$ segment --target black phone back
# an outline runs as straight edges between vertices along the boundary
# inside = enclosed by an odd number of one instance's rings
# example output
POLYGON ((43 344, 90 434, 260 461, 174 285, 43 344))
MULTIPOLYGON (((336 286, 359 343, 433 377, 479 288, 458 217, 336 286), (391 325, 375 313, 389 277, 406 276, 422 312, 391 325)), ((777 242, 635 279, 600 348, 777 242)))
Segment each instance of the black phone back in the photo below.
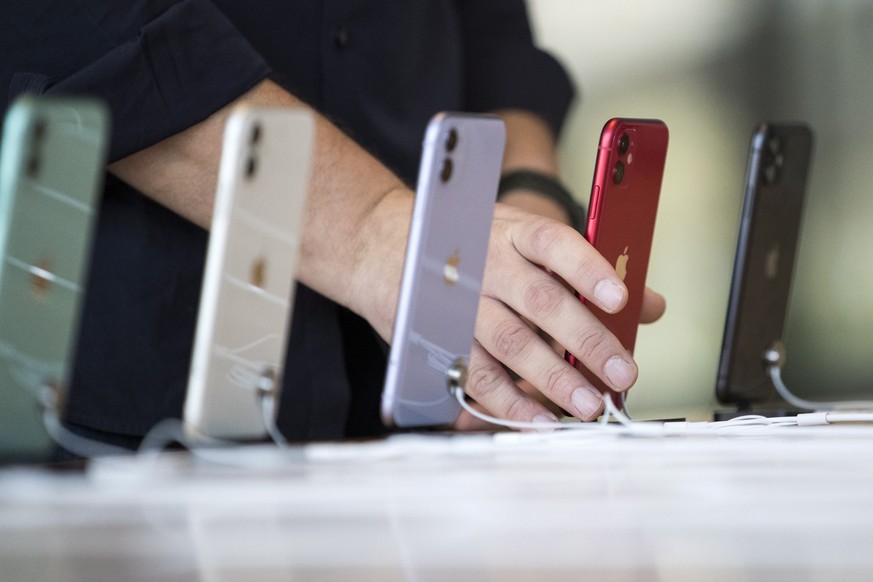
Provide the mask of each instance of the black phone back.
POLYGON ((742 215, 717 378, 716 395, 721 404, 735 404, 740 410, 761 404, 778 403, 779 399, 767 375, 763 357, 765 351, 775 347, 780 349, 787 312, 798 243, 812 148, 812 131, 804 124, 767 124, 757 126, 751 142, 742 215))

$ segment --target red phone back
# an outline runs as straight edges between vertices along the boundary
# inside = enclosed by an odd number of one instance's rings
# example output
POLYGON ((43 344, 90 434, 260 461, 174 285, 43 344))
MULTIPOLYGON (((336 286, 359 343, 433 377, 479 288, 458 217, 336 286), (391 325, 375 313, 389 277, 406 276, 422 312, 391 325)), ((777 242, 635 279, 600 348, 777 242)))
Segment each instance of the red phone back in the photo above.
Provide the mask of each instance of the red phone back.
MULTIPOLYGON (((657 209, 668 144, 668 128, 660 120, 630 119, 611 119, 605 125, 601 134, 589 204, 586 238, 615 268, 620 277, 625 270, 624 282, 629 292, 628 304, 618 313, 609 315, 586 301, 589 308, 619 340, 626 349, 633 353, 639 321, 657 209)), ((566 358, 602 391, 611 390, 571 355, 566 358)), ((620 395, 614 394, 616 405, 620 404, 620 395)))

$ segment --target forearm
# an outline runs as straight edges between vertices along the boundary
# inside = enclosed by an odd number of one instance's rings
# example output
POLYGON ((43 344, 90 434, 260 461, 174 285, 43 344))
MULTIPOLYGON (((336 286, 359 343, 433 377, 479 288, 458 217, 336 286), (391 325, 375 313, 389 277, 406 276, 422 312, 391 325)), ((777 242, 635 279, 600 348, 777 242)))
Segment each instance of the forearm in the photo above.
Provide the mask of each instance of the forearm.
MULTIPOLYGON (((535 171, 558 179, 559 175, 558 153, 553 132, 545 121, 533 113, 516 109, 507 109, 494 112, 502 118, 506 126, 507 139, 502 170, 504 174, 519 170, 535 171)), ((522 209, 570 225, 571 218, 563 207, 552 199, 535 191, 518 189, 502 193, 500 201, 522 209)))
MULTIPOLYGON (((369 318, 374 318, 372 303, 353 291, 356 287, 349 282, 364 276, 363 264, 371 251, 373 236, 383 235, 386 228, 396 230, 390 235, 404 241, 413 199, 396 176, 324 118, 316 114, 316 133, 308 199, 301 237, 301 255, 298 267, 298 279, 327 296, 369 318), (397 219, 387 225, 379 225, 373 220, 374 214, 394 213, 397 219), (382 204, 389 192, 393 192, 388 203, 382 204)), ((240 105, 307 107, 304 103, 269 81, 264 81, 234 102, 195 126, 112 164, 108 170, 154 200, 204 228, 210 225, 225 122, 233 107, 240 105)), ((403 263, 400 257, 384 267, 384 285, 396 287, 403 263)))
POLYGON ((506 128, 506 145, 504 154, 503 173, 521 169, 533 170, 554 176, 558 175, 559 168, 556 142, 553 133, 545 121, 533 113, 517 109, 505 109, 494 112, 504 121, 506 128))

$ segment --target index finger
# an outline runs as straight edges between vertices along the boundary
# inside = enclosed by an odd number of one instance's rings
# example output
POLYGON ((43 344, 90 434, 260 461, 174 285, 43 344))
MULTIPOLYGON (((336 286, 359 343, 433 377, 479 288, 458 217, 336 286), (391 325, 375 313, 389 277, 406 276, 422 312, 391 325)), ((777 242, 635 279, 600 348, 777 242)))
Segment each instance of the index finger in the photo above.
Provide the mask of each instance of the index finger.
POLYGON ((511 241, 520 254, 532 262, 547 268, 562 278, 576 291, 607 313, 614 313, 621 310, 627 302, 628 293, 624 284, 615 272, 614 268, 586 241, 584 237, 571 227, 548 219, 522 221, 516 228, 511 230, 511 241))

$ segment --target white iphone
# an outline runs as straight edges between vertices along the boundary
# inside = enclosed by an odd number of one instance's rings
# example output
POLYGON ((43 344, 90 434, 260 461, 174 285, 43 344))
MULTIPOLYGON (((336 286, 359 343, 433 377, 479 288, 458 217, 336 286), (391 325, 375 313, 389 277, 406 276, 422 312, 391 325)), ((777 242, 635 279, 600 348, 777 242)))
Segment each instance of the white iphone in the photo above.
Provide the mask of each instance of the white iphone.
POLYGON ((268 396, 276 402, 280 394, 287 336, 293 303, 299 232, 308 184, 314 128, 313 116, 307 111, 297 109, 245 107, 232 112, 226 126, 187 392, 184 408, 184 422, 188 436, 254 441, 267 435, 269 418, 264 419, 263 396, 268 396))
POLYGON ((441 426, 454 422, 461 407, 449 390, 449 373, 463 371, 469 360, 505 143, 505 129, 501 120, 493 116, 453 113, 441 113, 434 117, 426 130, 415 201, 382 399, 382 419, 386 424, 401 427, 441 426))

